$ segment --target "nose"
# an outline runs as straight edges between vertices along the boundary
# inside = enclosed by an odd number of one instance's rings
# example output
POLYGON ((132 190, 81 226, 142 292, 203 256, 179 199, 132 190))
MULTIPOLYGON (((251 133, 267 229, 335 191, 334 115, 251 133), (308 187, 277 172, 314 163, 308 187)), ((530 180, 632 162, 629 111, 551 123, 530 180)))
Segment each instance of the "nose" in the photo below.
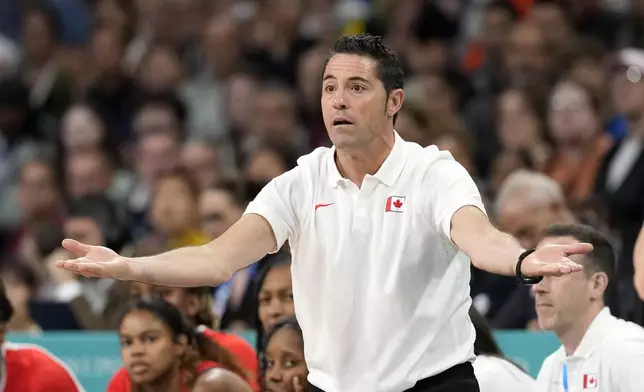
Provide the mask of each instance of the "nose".
POLYGON ((269 305, 268 312, 267 312, 271 319, 277 319, 284 315, 284 307, 280 301, 276 299, 273 299, 270 303, 269 305))
POLYGON ((534 295, 535 294, 542 294, 546 292, 547 291, 546 289, 547 281, 549 281, 549 277, 544 277, 541 281, 533 285, 532 285, 531 289, 534 295))
POLYGON ((267 380, 273 383, 282 383, 283 379, 282 373, 280 369, 278 364, 273 364, 273 366, 267 369, 266 376, 267 380))
POLYGON ((130 345, 129 350, 131 358, 132 357, 141 357, 145 355, 145 349, 144 345, 139 342, 134 342, 130 345))
POLYGON ((347 108, 344 96, 344 94, 341 89, 337 89, 335 93, 332 100, 333 108, 337 110, 343 110, 347 108))

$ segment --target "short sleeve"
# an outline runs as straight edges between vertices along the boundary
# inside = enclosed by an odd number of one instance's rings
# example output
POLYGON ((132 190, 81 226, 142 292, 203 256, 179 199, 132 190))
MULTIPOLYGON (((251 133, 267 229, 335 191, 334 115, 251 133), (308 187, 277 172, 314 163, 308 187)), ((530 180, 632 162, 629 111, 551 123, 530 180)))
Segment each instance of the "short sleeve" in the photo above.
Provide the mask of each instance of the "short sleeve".
POLYGON ((451 241, 451 221, 454 214, 463 207, 468 205, 475 206, 487 215, 480 193, 474 181, 465 168, 454 159, 449 152, 441 151, 441 156, 431 163, 424 178, 424 189, 428 189, 431 196, 431 220, 435 225, 438 232, 443 234, 445 238, 451 241))
POLYGON ((297 167, 275 178, 264 187, 256 197, 248 206, 243 215, 256 214, 265 218, 269 223, 273 231, 276 241, 278 247, 270 253, 275 253, 283 246, 287 239, 292 239, 296 237, 299 228, 296 207, 303 197, 302 184, 300 176, 300 168, 297 167))
POLYGON ((124 368, 120 368, 112 377, 109 383, 107 388, 107 392, 130 392, 130 382, 128 374, 124 368))

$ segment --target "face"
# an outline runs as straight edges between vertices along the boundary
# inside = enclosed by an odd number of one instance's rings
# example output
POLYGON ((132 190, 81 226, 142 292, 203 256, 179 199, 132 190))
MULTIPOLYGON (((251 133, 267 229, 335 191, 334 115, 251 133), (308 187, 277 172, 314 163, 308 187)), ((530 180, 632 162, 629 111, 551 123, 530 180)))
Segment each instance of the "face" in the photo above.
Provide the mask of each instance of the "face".
POLYGON ((194 228, 192 226, 196 221, 197 208, 189 187, 182 179, 175 177, 169 177, 160 180, 157 184, 155 193, 151 207, 151 218, 156 229, 168 235, 181 235, 194 228))
POLYGON ((404 94, 401 89, 392 91, 388 98, 382 82, 377 77, 377 62, 367 57, 348 54, 336 54, 329 60, 324 71, 321 104, 325 125, 331 140, 338 149, 348 148, 348 149, 364 147, 383 135, 390 125, 394 114, 399 111, 403 101, 404 94))
POLYGON ((277 322, 286 317, 293 316, 295 312, 293 301, 292 286, 290 264, 277 266, 271 269, 266 276, 258 294, 258 312, 260 321, 263 329, 267 331, 277 322))
POLYGON ((510 200, 500 206, 497 216, 498 223, 503 229, 503 230, 517 238, 525 248, 531 248, 535 247, 542 237, 542 233, 549 225, 557 223, 563 223, 564 215, 561 207, 554 204, 547 206, 540 206, 536 205, 526 198, 522 197, 517 197, 510 200))
POLYGON ((228 80, 227 91, 227 113, 233 126, 235 127, 237 131, 246 132, 253 117, 252 113, 255 103, 258 88, 256 80, 247 75, 240 74, 234 75, 228 80))
POLYGON ((43 217, 53 212, 56 207, 59 200, 59 195, 52 167, 39 163, 32 163, 25 166, 21 172, 19 186, 18 190, 21 207, 25 216, 30 218, 43 217))
POLYGON ((182 150, 181 157, 182 166, 188 170, 197 181, 201 189, 203 189, 215 183, 219 176, 219 159, 216 148, 198 143, 192 143, 184 146, 182 150))
POLYGON ((611 92, 612 98, 616 111, 623 114, 629 119, 638 120, 644 106, 644 80, 642 80, 642 71, 635 67, 626 68, 622 67, 614 72, 611 79, 611 92))
POLYGON ((97 223, 93 219, 85 217, 73 217, 66 220, 64 226, 64 230, 65 236, 90 245, 99 246, 104 246, 105 244, 104 238, 101 230, 97 223))
POLYGON ((572 64, 570 71, 570 76, 572 80, 590 89, 593 93, 601 95, 605 93, 606 89, 607 77, 603 64, 595 59, 591 58, 580 58, 572 64))
POLYGON ((200 307, 199 296, 190 294, 185 288, 175 288, 160 286, 154 288, 155 292, 163 298, 169 303, 177 307, 186 317, 193 318, 198 312, 200 307))
POLYGON ((454 92, 443 78, 436 73, 426 75, 420 77, 419 81, 423 89, 426 99, 427 109, 437 112, 457 113, 456 96, 454 92))
POLYGON ((598 123, 597 115, 594 111, 587 92, 582 88, 575 84, 565 82, 556 86, 552 95, 549 110, 549 123, 552 136, 557 143, 583 142, 592 137, 595 133, 598 127, 598 123))
POLYGON ((544 33, 546 40, 551 44, 559 46, 564 43, 565 43, 570 31, 570 26, 568 20, 563 12, 558 6, 549 4, 539 4, 532 9, 530 16, 541 28, 544 33))
POLYGON ((181 60, 174 52, 166 48, 159 47, 153 50, 141 65, 139 77, 144 87, 150 91, 161 91, 174 88, 183 77, 183 72, 181 60))
POLYGON ((66 150, 70 152, 84 151, 92 149, 99 148, 106 131, 103 125, 94 112, 84 106, 74 106, 67 111, 62 120, 62 141, 66 150))
POLYGON ((284 158, 276 151, 268 149, 263 149, 253 153, 250 158, 245 171, 247 179, 254 182, 262 183, 267 182, 287 171, 286 163, 284 162, 284 158))
POLYGON ((112 71, 119 71, 121 67, 123 55, 123 48, 119 40, 118 34, 116 29, 102 29, 97 32, 92 39, 91 46, 91 53, 93 57, 95 65, 101 72, 112 71))
POLYGON ((504 41, 512 27, 512 19, 507 11, 498 9, 492 9, 484 13, 483 28, 483 39, 487 49, 491 50, 498 53, 500 50, 504 41))
POLYGON ((243 212, 240 206, 237 205, 233 197, 230 193, 223 190, 206 190, 200 194, 199 209, 202 231, 207 234, 213 239, 217 238, 221 235, 240 218, 243 212))
POLYGON ((207 27, 204 32, 202 40, 202 49, 207 63, 221 76, 226 75, 233 70, 238 60, 241 49, 239 43, 237 27, 234 20, 220 17, 212 21, 207 27))
POLYGON ((296 332, 288 328, 282 328, 273 335, 266 348, 266 357, 267 367, 265 375, 265 383, 267 392, 294 392, 294 384, 297 380, 304 390, 307 390, 307 380, 308 370, 304 359, 303 344, 301 336, 296 332))
POLYGON ((137 384, 152 384, 173 371, 178 371, 180 359, 185 350, 185 345, 173 341, 171 333, 167 326, 160 320, 149 312, 143 311, 134 311, 125 316, 121 324, 119 332, 121 345, 121 354, 124 365, 132 381, 137 384))
POLYGON ((72 198, 78 198, 89 195, 102 194, 108 190, 111 184, 112 174, 110 167, 105 161, 99 153, 80 153, 72 155, 68 158, 66 168, 67 191, 72 198))
POLYGON ((523 84, 527 81, 541 81, 548 67, 547 51, 545 49, 545 43, 544 38, 539 28, 531 25, 524 24, 516 26, 508 36, 504 46, 504 62, 510 78, 512 82, 523 84))
POLYGON ((175 136, 180 133, 180 129, 179 122, 169 107, 157 105, 151 105, 144 108, 137 113, 133 125, 135 133, 139 136, 153 134, 169 134, 175 136))
POLYGON ((27 15, 22 25, 22 34, 23 42, 27 55, 35 59, 42 60, 52 51, 55 44, 53 34, 45 16, 39 12, 32 12, 27 15))
POLYGON ((259 94, 255 103, 254 124, 254 133, 266 140, 279 144, 284 144, 286 139, 294 134, 297 129, 297 113, 292 94, 285 90, 275 90, 264 91, 259 94))
MULTIPOLYGON (((601 300, 605 287, 605 273, 590 273, 586 271, 580 271, 559 277, 546 277, 539 283, 531 288, 535 295, 536 308, 539 325, 543 330, 549 330, 561 333, 567 330, 584 319, 590 305, 594 301, 601 300)), ((538 247, 550 245, 565 245, 579 243, 574 237, 546 237, 539 243, 538 247)), ((583 263, 583 257, 576 255, 569 257, 577 263, 583 263)))
POLYGON ((539 122, 533 108, 521 92, 514 90, 508 90, 500 96, 498 101, 499 117, 499 129, 501 141, 505 148, 512 150, 516 150, 528 147, 538 140, 540 131, 539 122))
POLYGON ((179 147, 177 141, 171 136, 167 134, 156 134, 152 135, 146 135, 139 140, 135 162, 137 174, 142 180, 148 184, 153 184, 157 179, 169 174, 178 167, 179 161, 179 147))

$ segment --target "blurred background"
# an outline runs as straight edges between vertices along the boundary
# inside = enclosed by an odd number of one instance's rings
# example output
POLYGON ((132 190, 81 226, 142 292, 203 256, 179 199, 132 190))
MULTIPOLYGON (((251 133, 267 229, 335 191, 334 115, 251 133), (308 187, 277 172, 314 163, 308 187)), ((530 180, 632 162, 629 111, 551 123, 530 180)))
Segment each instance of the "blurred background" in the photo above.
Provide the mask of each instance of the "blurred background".
MULTIPOLYGON (((403 60, 407 73, 406 100, 395 129, 407 140, 448 149, 475 177, 497 226, 521 239, 526 247, 535 245, 544 226, 559 222, 583 222, 605 231, 619 248, 618 281, 611 300, 612 314, 644 325, 644 306, 635 287, 644 295, 644 277, 634 276, 633 249, 644 220, 644 141, 644 0, 137 0, 0 0, 0 276, 17 311, 7 330, 30 333, 52 330, 114 330, 120 308, 132 291, 125 283, 76 277, 53 267, 54 261, 68 257, 59 246, 63 237, 109 247, 128 255, 146 255, 182 246, 203 244, 218 236, 240 217, 246 205, 268 181, 295 166, 297 157, 329 143, 320 113, 321 73, 327 50, 340 35, 367 32, 382 35, 403 60)), ((516 284, 515 279, 473 270, 472 295, 476 308, 498 329, 536 329, 533 299, 529 290, 516 284)), ((224 329, 246 332, 257 326, 257 277, 266 260, 237 274, 231 282, 212 290, 212 305, 224 329)))

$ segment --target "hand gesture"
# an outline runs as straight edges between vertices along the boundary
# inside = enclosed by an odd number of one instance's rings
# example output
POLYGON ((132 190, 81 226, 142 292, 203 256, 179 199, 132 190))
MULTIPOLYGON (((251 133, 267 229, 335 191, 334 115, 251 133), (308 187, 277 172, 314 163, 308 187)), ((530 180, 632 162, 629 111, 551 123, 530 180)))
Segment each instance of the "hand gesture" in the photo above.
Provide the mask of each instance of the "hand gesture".
POLYGON ((550 245, 541 247, 526 257, 521 266, 521 273, 525 276, 529 277, 548 276, 561 276, 582 270, 582 266, 570 260, 568 257, 572 255, 582 255, 591 252, 593 248, 591 244, 587 243, 578 243, 570 245, 550 245))
POLYGON ((292 379, 293 388, 293 392, 304 392, 304 388, 299 376, 297 376, 292 379))
POLYGON ((82 275, 86 277, 102 277, 126 280, 129 275, 130 269, 125 258, 121 257, 115 252, 105 247, 87 245, 71 239, 66 239, 62 243, 63 247, 79 258, 75 259, 56 261, 56 267, 71 271, 82 275))

